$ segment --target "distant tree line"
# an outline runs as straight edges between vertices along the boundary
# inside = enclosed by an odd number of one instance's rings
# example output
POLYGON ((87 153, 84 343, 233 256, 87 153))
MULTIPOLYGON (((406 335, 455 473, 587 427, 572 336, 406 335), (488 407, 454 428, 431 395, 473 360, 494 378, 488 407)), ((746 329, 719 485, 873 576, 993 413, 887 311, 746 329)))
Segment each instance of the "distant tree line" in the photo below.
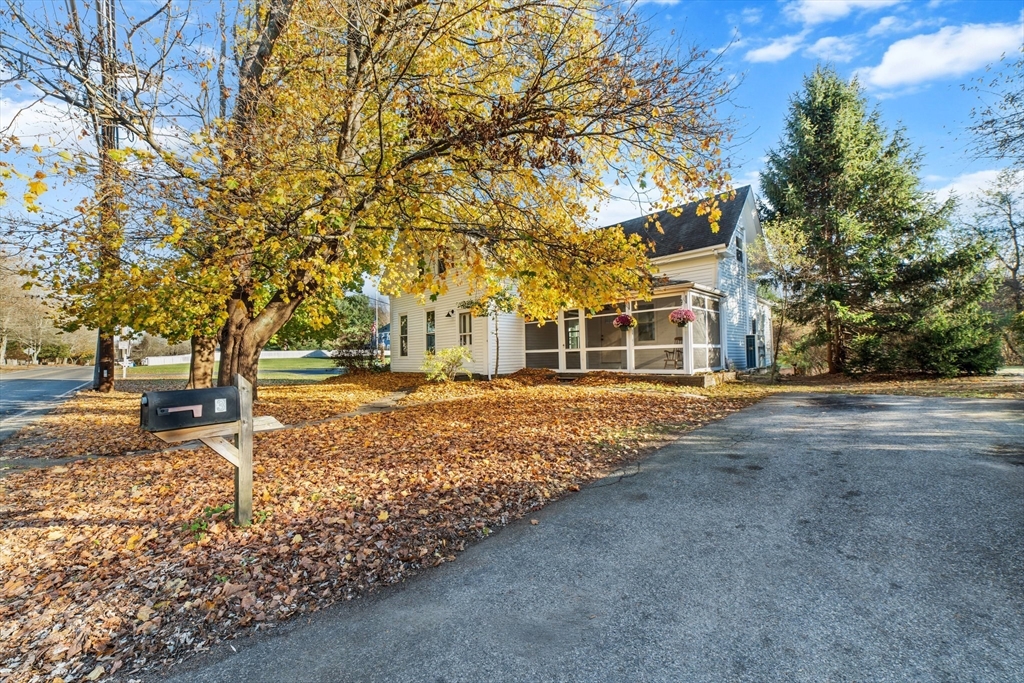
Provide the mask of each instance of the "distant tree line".
POLYGON ((52 306, 39 289, 25 289, 26 278, 22 274, 24 262, 0 251, 0 366, 11 362, 26 363, 85 363, 93 358, 96 338, 94 332, 83 330, 73 333, 64 332, 54 323, 52 306))

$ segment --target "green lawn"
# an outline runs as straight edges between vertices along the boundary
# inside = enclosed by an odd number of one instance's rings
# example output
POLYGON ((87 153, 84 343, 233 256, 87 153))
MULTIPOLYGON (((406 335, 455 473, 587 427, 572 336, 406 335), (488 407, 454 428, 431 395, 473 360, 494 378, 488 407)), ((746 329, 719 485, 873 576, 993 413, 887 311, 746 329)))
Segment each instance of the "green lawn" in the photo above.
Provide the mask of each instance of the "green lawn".
MULTIPOLYGON (((327 377, 328 373, 321 372, 317 373, 309 372, 313 370, 332 371, 336 369, 332 359, 316 358, 298 358, 296 359, 269 359, 261 361, 259 365, 259 377, 269 379, 309 379, 327 377)), ((170 364, 172 365, 138 366, 128 369, 128 377, 134 379, 156 378, 165 379, 188 378, 189 364, 170 364)), ((219 363, 215 365, 214 373, 216 374, 219 363)))

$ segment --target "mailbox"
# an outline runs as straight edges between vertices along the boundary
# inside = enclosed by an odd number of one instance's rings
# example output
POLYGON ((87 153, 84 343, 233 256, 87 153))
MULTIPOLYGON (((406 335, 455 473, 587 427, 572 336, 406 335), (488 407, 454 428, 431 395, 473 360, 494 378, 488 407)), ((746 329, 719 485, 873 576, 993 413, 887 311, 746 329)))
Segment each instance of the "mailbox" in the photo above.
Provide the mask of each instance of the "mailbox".
POLYGON ((157 432, 234 422, 240 419, 239 398, 238 388, 233 386, 174 391, 145 392, 141 399, 140 422, 142 429, 151 432, 157 432))

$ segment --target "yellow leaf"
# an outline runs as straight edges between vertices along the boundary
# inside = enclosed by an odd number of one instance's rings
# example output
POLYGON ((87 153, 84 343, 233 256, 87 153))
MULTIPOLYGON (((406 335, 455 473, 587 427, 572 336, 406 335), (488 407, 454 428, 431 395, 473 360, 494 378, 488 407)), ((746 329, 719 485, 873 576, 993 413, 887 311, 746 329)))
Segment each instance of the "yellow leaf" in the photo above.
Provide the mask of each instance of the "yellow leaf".
POLYGON ((303 542, 303 538, 301 534, 295 534, 292 539, 291 542, 292 545, 298 545, 302 543, 303 542))
POLYGON ((105 668, 101 665, 97 665, 89 674, 85 676, 85 680, 94 681, 98 680, 105 672, 105 668))
POLYGON ((387 521, 389 517, 389 513, 386 511, 382 511, 378 516, 378 520, 384 522, 382 521, 387 521))
POLYGON ((28 183, 28 188, 30 192, 38 196, 45 192, 47 189, 47 185, 40 180, 34 180, 28 183))
POLYGON ((136 533, 129 538, 127 542, 126 546, 128 550, 134 550, 137 545, 142 539, 142 533, 136 533))
POLYGON ((144 605, 138 611, 136 615, 137 619, 144 622, 150 619, 154 613, 154 611, 151 607, 144 605))

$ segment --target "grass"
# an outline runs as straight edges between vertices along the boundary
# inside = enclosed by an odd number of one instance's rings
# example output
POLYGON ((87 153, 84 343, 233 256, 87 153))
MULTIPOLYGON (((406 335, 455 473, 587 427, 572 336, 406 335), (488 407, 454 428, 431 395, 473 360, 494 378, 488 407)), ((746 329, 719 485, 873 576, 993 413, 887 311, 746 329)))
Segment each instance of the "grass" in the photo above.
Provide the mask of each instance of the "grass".
MULTIPOLYGON (((260 362, 259 367, 259 377, 270 379, 301 379, 322 378, 322 376, 301 371, 318 370, 334 371, 335 367, 333 360, 324 358, 296 358, 294 359, 267 359, 260 362)), ((133 379, 145 379, 149 378, 168 379, 187 379, 189 370, 189 364, 180 364, 145 366, 138 366, 128 369, 128 378, 133 379)), ((217 363, 214 370, 215 375, 220 364, 217 363)))

